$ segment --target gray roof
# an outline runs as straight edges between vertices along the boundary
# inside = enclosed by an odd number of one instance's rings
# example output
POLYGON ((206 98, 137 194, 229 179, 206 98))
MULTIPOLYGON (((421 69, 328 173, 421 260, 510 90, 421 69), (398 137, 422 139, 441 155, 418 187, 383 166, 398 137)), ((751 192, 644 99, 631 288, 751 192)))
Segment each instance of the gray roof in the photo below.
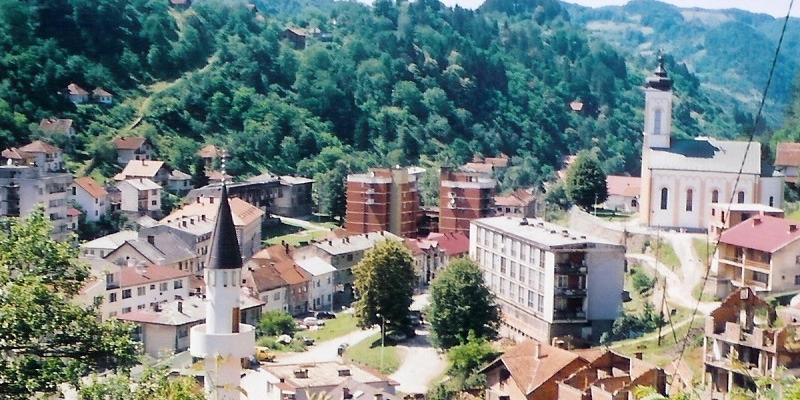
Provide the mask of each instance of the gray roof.
POLYGON ((533 243, 546 248, 556 249, 563 248, 582 248, 591 243, 597 245, 618 246, 617 244, 602 238, 575 231, 562 226, 531 218, 524 219, 517 217, 501 216, 473 220, 471 223, 480 226, 511 236, 515 236, 528 243, 533 243))
MULTIPOLYGON (((132 247, 151 263, 156 264, 162 263, 169 264, 195 257, 195 254, 190 250, 190 246, 173 233, 169 232, 165 232, 152 235, 154 244, 150 244, 146 238, 127 240, 126 243, 132 247)), ((113 257, 116 252, 112 252, 105 258, 112 262, 117 262, 113 257)))
POLYGON ((323 241, 312 244, 331 255, 338 255, 351 253, 370 249, 378 242, 389 239, 399 242, 404 240, 400 237, 395 235, 387 231, 378 231, 362 234, 352 235, 342 239, 334 239, 327 241, 323 241))
POLYGON ((296 260, 295 261, 296 264, 311 275, 314 276, 318 276, 337 271, 336 268, 319 257, 312 257, 312 258, 296 260))
POLYGON ((116 249, 128 240, 135 239, 138 237, 138 232, 131 230, 125 230, 107 235, 82 244, 81 247, 88 248, 96 248, 112 250, 116 249))
POLYGON ((711 138, 699 137, 694 139, 672 139, 670 148, 650 149, 650 157, 649 164, 651 169, 708 172, 737 173, 742 165, 742 160, 746 159, 742 169, 743 174, 761 175, 761 145, 757 142, 751 142, 748 151, 748 142, 740 141, 724 141, 711 138))
MULTIPOLYGON (((205 300, 199 296, 191 296, 183 300, 176 300, 167 302, 160 305, 160 311, 155 311, 151 308, 148 308, 118 315, 116 319, 142 323, 147 323, 160 325, 177 326, 202 322, 205 320, 206 312, 205 300), (182 301, 182 312, 178 312, 178 303, 182 301)), ((241 310, 245 310, 257 307, 264 306, 264 302, 240 293, 239 305, 241 310)))

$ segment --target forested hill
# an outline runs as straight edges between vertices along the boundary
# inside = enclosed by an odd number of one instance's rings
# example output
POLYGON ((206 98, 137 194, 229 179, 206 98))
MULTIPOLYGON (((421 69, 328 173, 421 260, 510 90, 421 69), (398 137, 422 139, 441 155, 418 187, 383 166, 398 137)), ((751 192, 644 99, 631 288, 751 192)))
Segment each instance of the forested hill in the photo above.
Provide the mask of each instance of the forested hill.
MULTIPOLYGON (((630 70, 622 56, 599 40, 591 39, 568 21, 564 9, 554 0, 490 0, 478 11, 447 8, 433 0, 399 1, 377 0, 372 7, 353 2, 321 2, 322 8, 308 5, 316 2, 289 0, 258 3, 255 11, 238 1, 194 0, 188 8, 171 8, 166 0, 0 0, 0 146, 17 145, 44 134, 35 131, 38 120, 53 116, 74 118, 79 133, 76 139, 48 138, 69 152, 68 165, 77 173, 110 176, 116 171, 109 139, 118 135, 143 135, 152 138, 159 156, 173 167, 191 173, 196 150, 204 143, 223 145, 231 156, 228 169, 239 179, 265 170, 316 177, 324 194, 326 182, 339 182, 345 173, 383 165, 455 165, 479 155, 494 156, 502 153, 512 157, 512 166, 502 180, 505 187, 528 186, 548 177, 564 155, 595 147, 608 173, 639 173, 643 96, 638 88, 656 60, 647 59, 647 69, 630 70), (71 81, 89 90, 99 86, 113 93, 117 102, 111 108, 95 104, 74 105, 57 94, 71 81), (280 38, 288 26, 309 31, 305 46, 280 38)), ((730 114, 704 96, 697 79, 669 58, 667 66, 676 82, 675 127, 679 134, 706 134, 731 137, 739 132, 730 114)))
MULTIPOLYGON (((746 112, 755 113, 768 76, 784 19, 735 9, 713 10, 682 8, 652 0, 632 0, 627 5, 590 8, 564 3, 572 22, 587 29, 615 46, 624 56, 649 55, 662 49, 689 67, 716 101, 730 105, 743 104, 746 112)), ((778 127, 791 95, 791 90, 800 59, 800 20, 791 17, 771 86, 765 111, 771 126, 778 127)))

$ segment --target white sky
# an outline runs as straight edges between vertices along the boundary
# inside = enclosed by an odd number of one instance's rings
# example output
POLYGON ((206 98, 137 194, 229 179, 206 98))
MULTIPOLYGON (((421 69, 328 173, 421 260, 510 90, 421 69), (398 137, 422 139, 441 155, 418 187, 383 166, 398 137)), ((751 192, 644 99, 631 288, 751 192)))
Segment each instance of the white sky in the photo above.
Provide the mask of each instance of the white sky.
MULTIPOLYGON (((661 1, 683 7, 695 7, 711 9, 737 8, 753 12, 769 14, 776 17, 784 17, 789 7, 790 0, 661 0, 661 1)), ((578 4, 591 7, 598 7, 608 5, 621 5, 627 3, 627 0, 565 0, 566 2, 578 4)), ((482 4, 485 0, 439 0, 448 6, 453 6, 457 4, 465 8, 474 9, 482 4)), ((793 16, 800 17, 800 4, 794 4, 792 11, 793 16)), ((371 5, 372 0, 357 0, 371 5)))

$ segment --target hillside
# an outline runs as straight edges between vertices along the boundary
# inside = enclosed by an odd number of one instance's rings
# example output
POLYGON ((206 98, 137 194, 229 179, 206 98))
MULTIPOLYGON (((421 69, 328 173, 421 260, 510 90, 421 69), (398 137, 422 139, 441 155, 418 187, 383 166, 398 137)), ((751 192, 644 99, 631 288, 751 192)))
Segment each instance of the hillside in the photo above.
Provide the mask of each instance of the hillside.
MULTIPOLYGON (((554 0, 490 0, 478 11, 448 8, 433 0, 406 2, 380 0, 372 7, 352 2, 312 2, 292 0, 270 3, 269 13, 237 1, 195 0, 189 8, 176 8, 161 0, 67 0, 28 5, 12 0, 0 0, 0 51, 0 146, 6 147, 44 136, 66 150, 72 171, 108 177, 117 171, 109 139, 119 135, 147 136, 153 141, 158 157, 174 168, 194 173, 194 154, 204 142, 224 146, 231 156, 227 169, 239 179, 264 172, 299 174, 317 179, 320 208, 328 212, 340 206, 330 193, 341 193, 341 181, 347 173, 377 166, 422 164, 428 166, 461 164, 476 155, 511 157, 511 167, 500 179, 501 187, 525 187, 548 180, 564 155, 596 147, 607 173, 639 173, 642 97, 639 87, 656 62, 651 56, 632 63, 602 41, 591 38, 570 23, 563 8, 554 0), (90 89, 100 86, 116 95, 115 105, 73 104, 58 94, 71 82, 90 89), (75 119, 77 138, 49 137, 36 129, 39 119, 55 116, 75 119), (304 41, 289 41, 284 36, 289 26, 309 33, 304 41)), ((667 67, 676 83, 675 134, 736 137, 740 130, 731 113, 705 96, 698 80, 684 65, 668 58, 667 67)))
MULTIPOLYGON (((688 67, 715 100, 735 109, 740 103, 744 112, 755 114, 764 87, 784 20, 764 14, 756 14, 736 9, 714 10, 681 8, 652 0, 634 0, 623 6, 592 8, 563 3, 572 23, 581 26, 611 44, 638 67, 661 49, 688 67)), ((791 89, 800 61, 800 19, 791 17, 770 90, 765 115, 772 128, 780 125, 784 111, 791 97, 791 89)))

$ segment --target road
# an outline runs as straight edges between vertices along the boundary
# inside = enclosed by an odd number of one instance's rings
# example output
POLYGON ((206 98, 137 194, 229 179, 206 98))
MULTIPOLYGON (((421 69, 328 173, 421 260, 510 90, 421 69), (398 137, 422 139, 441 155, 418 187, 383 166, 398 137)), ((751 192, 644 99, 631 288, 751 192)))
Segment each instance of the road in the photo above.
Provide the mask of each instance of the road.
POLYGON ((308 350, 300 353, 281 353, 277 355, 275 362, 279 364, 296 364, 337 361, 341 360, 337 353, 337 349, 341 344, 346 343, 350 345, 354 345, 379 332, 379 328, 375 327, 367 330, 357 330, 341 337, 318 343, 308 347, 308 350))
POLYGON ((428 330, 424 328, 416 330, 418 336, 396 347, 400 352, 402 357, 402 362, 397 371, 389 376, 389 377, 401 384, 395 388, 397 392, 412 394, 417 393, 426 393, 433 380, 441 376, 445 371, 448 365, 446 360, 430 344, 428 330))

